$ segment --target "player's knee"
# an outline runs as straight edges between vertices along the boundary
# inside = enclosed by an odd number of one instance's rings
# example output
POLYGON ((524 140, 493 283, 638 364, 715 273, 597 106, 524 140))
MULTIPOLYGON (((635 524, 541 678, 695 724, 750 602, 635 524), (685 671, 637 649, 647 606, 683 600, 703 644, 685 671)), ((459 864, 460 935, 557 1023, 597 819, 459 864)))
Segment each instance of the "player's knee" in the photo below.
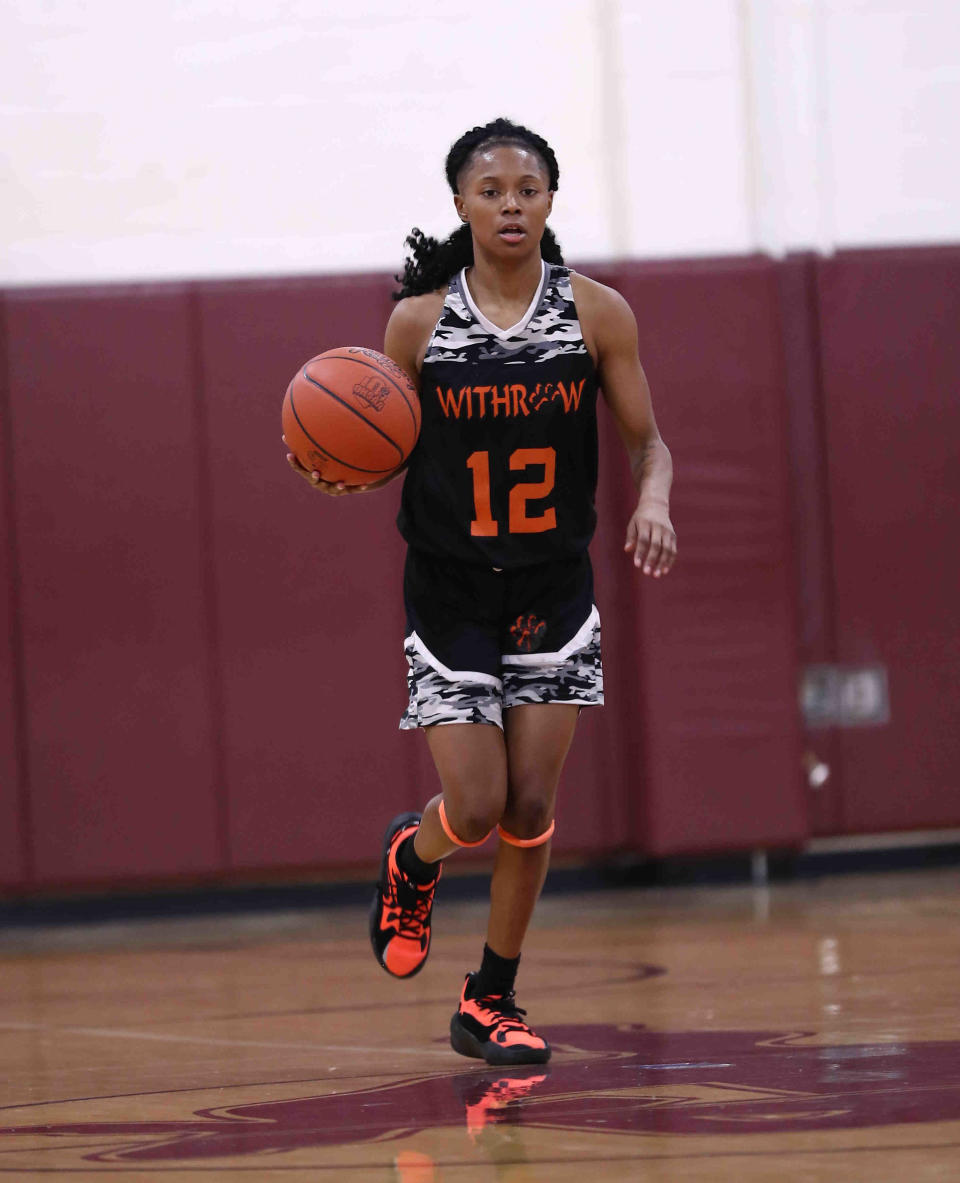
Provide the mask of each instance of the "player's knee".
POLYGON ((489 835, 499 820, 503 808, 498 804, 468 803, 452 806, 446 801, 445 810, 448 823, 455 834, 464 843, 480 842, 489 835))
POLYGON ((503 826, 511 835, 524 840, 538 837, 548 829, 553 817, 553 806, 552 797, 528 796, 516 801, 510 802, 501 822, 503 826))

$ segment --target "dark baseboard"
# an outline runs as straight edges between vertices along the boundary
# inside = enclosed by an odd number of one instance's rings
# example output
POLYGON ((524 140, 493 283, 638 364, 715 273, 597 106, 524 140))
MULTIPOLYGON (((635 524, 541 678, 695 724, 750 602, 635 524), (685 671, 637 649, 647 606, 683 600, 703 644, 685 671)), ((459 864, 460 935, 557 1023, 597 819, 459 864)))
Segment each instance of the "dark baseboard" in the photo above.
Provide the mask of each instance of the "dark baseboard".
MULTIPOLYGON (((121 920, 167 919, 190 916, 325 908, 368 904, 371 897, 371 881, 286 883, 214 887, 9 899, 0 902, 0 927, 24 927, 98 923, 121 920)), ((755 864, 749 852, 730 855, 652 859, 626 855, 594 863, 565 863, 552 867, 543 893, 550 894, 616 889, 748 884, 754 880, 755 864)), ((771 885, 843 874, 906 871, 960 866, 960 843, 884 848, 767 852, 767 875, 771 885)), ((442 892, 446 899, 480 899, 487 894, 490 871, 446 876, 442 892)))

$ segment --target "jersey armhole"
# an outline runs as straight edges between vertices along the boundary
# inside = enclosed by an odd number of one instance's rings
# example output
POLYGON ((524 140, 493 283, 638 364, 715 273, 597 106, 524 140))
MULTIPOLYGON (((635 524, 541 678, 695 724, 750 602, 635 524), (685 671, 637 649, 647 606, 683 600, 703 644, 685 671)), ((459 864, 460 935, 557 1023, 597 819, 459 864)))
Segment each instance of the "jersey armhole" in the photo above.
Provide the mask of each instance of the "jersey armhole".
POLYGON ((434 343, 440 325, 443 320, 448 307, 447 302, 451 285, 448 285, 447 289, 443 296, 443 300, 440 307, 439 312, 426 338, 426 342, 423 348, 422 356, 419 356, 419 367, 422 373, 422 367, 434 343))

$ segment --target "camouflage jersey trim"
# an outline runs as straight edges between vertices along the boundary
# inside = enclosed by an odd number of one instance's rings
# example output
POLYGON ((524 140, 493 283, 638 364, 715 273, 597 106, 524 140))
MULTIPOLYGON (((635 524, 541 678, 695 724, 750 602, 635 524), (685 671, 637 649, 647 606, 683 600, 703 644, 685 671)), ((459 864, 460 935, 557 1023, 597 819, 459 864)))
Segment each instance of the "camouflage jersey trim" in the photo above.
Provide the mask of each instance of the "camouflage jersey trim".
POLYGON ((551 272, 545 260, 541 259, 541 279, 528 307, 519 321, 508 328, 501 328, 489 320, 483 313, 473 298, 466 275, 467 267, 462 268, 457 280, 458 294, 474 317, 486 332, 502 341, 508 341, 511 337, 524 333, 538 308, 551 272))
POLYGON ((598 607, 594 604, 588 617, 584 623, 571 639, 557 651, 551 652, 538 651, 534 653, 501 655, 501 663, 505 666, 539 666, 560 664, 589 645, 593 639, 594 631, 601 625, 598 607))
POLYGON ((518 324, 506 330, 499 329, 485 318, 479 320, 473 300, 469 298, 465 269, 450 280, 441 314, 428 343, 423 365, 450 363, 458 365, 480 364, 494 361, 507 366, 531 364, 538 365, 556 358, 575 355, 590 356, 583 338, 570 279, 570 270, 564 266, 544 264, 545 270, 532 307, 518 324))
POLYGON ((468 682, 492 687, 499 692, 502 688, 502 680, 492 675, 477 671, 459 670, 452 670, 439 660, 426 646, 415 630, 405 638, 404 649, 408 658, 414 655, 449 682, 468 682))

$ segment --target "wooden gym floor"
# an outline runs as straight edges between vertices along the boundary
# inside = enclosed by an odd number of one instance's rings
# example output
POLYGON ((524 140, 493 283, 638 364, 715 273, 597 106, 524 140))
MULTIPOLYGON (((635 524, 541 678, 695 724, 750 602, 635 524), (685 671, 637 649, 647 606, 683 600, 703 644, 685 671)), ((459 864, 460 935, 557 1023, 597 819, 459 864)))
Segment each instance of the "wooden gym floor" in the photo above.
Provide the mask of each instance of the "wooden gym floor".
POLYGON ((555 1046, 549 1066, 498 1071, 454 1055, 446 1043, 446 1028, 466 969, 475 967, 485 917, 481 902, 438 899, 432 958, 419 978, 397 983, 375 965, 367 943, 365 909, 355 907, 23 930, 0 933, 0 1175, 19 1181, 58 1176, 113 1183, 226 1181, 388 1183, 560 1183, 588 1181, 924 1181, 960 1179, 960 936, 955 872, 910 872, 796 882, 767 889, 732 887, 652 889, 544 896, 521 968, 518 999, 555 1046))

